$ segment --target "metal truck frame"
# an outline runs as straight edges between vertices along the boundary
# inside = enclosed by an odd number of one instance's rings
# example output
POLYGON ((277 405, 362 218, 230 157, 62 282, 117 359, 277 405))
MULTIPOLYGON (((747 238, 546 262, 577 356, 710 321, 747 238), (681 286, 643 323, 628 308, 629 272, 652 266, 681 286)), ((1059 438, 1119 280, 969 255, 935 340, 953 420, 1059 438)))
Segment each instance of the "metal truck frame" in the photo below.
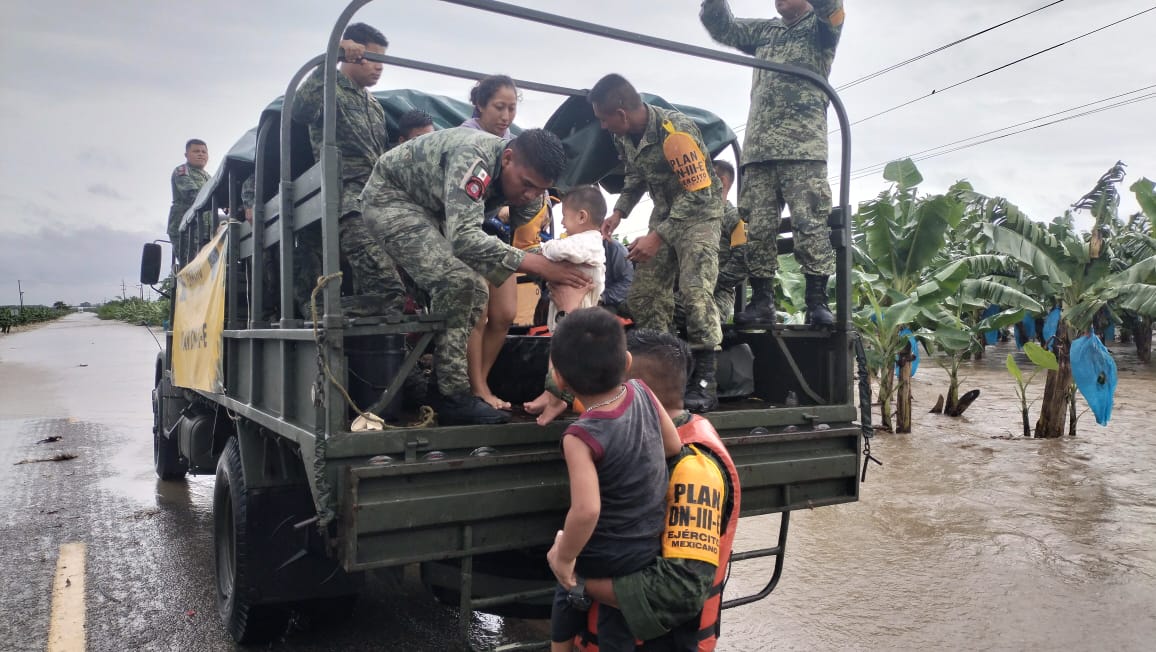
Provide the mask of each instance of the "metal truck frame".
MULTIPOLYGON (((380 319, 346 319, 341 310, 339 282, 321 286, 317 321, 297 319, 294 314, 294 233, 320 221, 325 276, 338 273, 339 154, 335 142, 335 85, 340 37, 353 15, 370 0, 353 0, 334 23, 326 52, 305 63, 287 86, 280 119, 263 119, 257 128, 253 222, 227 221, 228 267, 223 348, 224 392, 214 393, 175 387, 172 376, 172 331, 154 369, 154 463, 164 481, 215 472, 214 533, 218 605, 226 628, 238 642, 264 642, 282 633, 292 608, 305 601, 354 595, 360 571, 417 564, 440 597, 459 603, 463 636, 475 610, 542 616, 554 584, 542 557, 569 505, 566 475, 558 444, 562 427, 520 423, 495 426, 392 428, 377 432, 351 432, 349 408, 334 382, 349 387, 349 339, 409 334, 420 339, 383 395, 392 398, 444 322, 433 314, 390 323, 380 319), (292 108, 297 86, 318 64, 325 64, 323 145, 318 162, 293 160, 302 135, 293 133, 292 108), (279 252, 280 320, 264 321, 264 259, 279 252), (470 455, 479 445, 496 449, 491 455, 470 455), (390 456, 392 463, 369 463, 378 456, 390 456)), ((771 593, 781 576, 790 512, 858 500, 862 447, 870 436, 869 405, 853 398, 852 359, 856 338, 851 326, 849 169, 849 130, 845 108, 826 80, 806 70, 602 26, 491 0, 440 0, 452 4, 682 55, 802 76, 827 93, 843 130, 839 202, 830 219, 837 256, 836 327, 829 331, 787 325, 740 335, 755 354, 755 400, 726 405, 708 416, 735 458, 742 485, 742 516, 781 513, 776 542, 761 549, 734 553, 729 563, 774 556, 774 573, 759 593, 725 600, 724 610, 759 600, 771 593), (798 397, 798 406, 786 407, 788 392, 798 397)), ((174 271, 191 258, 219 224, 218 208, 239 215, 242 178, 226 167, 225 185, 203 193, 185 217, 174 250, 174 271)), ((366 58, 390 65, 473 79, 481 73, 367 52, 366 58)), ((141 277, 155 284, 160 255, 156 245, 146 245, 141 277)), ((584 91, 519 79, 521 89, 584 97, 584 91)))

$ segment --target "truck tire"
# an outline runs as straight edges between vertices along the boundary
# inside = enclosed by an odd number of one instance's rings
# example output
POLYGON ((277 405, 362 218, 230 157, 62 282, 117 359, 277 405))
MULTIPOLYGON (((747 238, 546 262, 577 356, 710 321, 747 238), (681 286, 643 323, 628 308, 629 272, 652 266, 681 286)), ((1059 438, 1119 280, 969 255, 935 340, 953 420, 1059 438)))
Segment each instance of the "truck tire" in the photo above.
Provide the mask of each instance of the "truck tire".
POLYGON ((154 418, 153 435, 154 469, 158 478, 164 481, 184 480, 188 470, 188 462, 181 457, 177 440, 165 436, 164 429, 162 386, 158 384, 152 393, 154 418))
POLYGON ((226 629, 236 642, 244 644, 269 642, 286 631, 291 613, 287 609, 272 605, 258 605, 252 603, 254 568, 259 551, 255 545, 256 534, 250 531, 250 497, 245 481, 238 442, 235 437, 229 439, 219 458, 216 474, 213 507, 214 535, 214 554, 218 610, 226 629))

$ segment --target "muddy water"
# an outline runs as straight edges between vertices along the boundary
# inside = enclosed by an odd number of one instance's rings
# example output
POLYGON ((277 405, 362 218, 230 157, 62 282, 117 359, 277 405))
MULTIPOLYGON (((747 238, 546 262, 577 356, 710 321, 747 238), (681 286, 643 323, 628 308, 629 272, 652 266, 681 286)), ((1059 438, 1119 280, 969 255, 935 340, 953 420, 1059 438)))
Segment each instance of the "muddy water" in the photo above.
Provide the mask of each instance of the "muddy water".
MULTIPOLYGON (((926 413, 946 386, 946 373, 925 361, 914 380, 915 424, 911 435, 879 435, 872 448, 886 466, 872 468, 860 502, 793 515, 785 574, 774 595, 763 602, 726 612, 722 650, 832 650, 933 649, 1018 650, 1151 649, 1156 639, 1156 411, 1151 403, 1156 384, 1156 367, 1139 365, 1131 348, 1118 344, 1113 350, 1121 371, 1114 414, 1108 427, 1097 426, 1090 412, 1081 417, 1078 437, 1047 441, 1021 439, 1018 403, 1004 362, 1010 347, 988 348, 988 358, 965 369, 964 389, 981 388, 982 396, 962 418, 954 419, 926 413)), ((776 530, 777 519, 762 517, 741 522, 741 550, 765 543, 776 530)), ((728 591, 733 597, 757 589, 770 571, 752 562, 735 573, 728 591)), ((1042 373, 1030 393, 1033 397, 1043 393, 1042 373)), ((1021 368, 1031 364, 1018 354, 1021 368)))
MULTIPOLYGON (((1150 649, 1156 637, 1156 411, 1150 404, 1156 385, 1156 368, 1140 366, 1126 346, 1114 349, 1121 372, 1112 424, 1101 429, 1087 413, 1074 440, 1021 440, 1018 402, 1003 363, 1009 349, 990 350, 986 360, 965 370, 964 389, 981 388, 982 398, 959 420, 926 413, 946 384, 946 374, 926 361, 915 378, 915 433, 878 436, 873 447, 886 466, 872 468, 860 502, 793 514, 784 578, 770 599, 726 612, 720 650, 899 650, 932 649, 1021 650, 1150 649)), ((81 454, 74 467, 5 466, 0 472, 1 506, 28 504, 27 535, 4 550, 10 531, 0 541, 7 558, 24 559, 44 540, 82 540, 90 542, 92 579, 103 590, 90 596, 90 649, 112 649, 115 641, 136 649, 233 649, 215 616, 210 545, 212 477, 191 478, 185 483, 157 483, 150 467, 148 394, 156 345, 143 329, 77 315, 0 343, 0 445, 29 444, 8 456, 28 457, 48 426, 93 430, 92 442, 67 429, 64 442, 81 454), (63 526, 38 508, 53 505, 70 496, 78 506, 62 508, 63 526)), ((377 591, 363 597, 349 623, 287 635, 277 650, 458 649, 455 614, 412 587, 377 591)), ((47 618, 47 580, 16 575, 0 581, 6 595, 30 594, 14 603, 24 612, 47 618)), ((479 614, 472 627, 477 642, 524 640, 539 629, 479 614)), ((753 560, 733 570, 728 598, 756 591, 770 574, 769 563, 753 560)), ((738 549, 762 547, 775 540, 777 517, 743 520, 738 549)), ((0 605, 0 633, 17 611, 0 605)), ((45 574, 52 568, 39 562, 19 567, 45 574)), ((30 641, 26 649, 43 649, 43 640, 30 641)), ((1042 393, 1042 375, 1032 393, 1042 393)))

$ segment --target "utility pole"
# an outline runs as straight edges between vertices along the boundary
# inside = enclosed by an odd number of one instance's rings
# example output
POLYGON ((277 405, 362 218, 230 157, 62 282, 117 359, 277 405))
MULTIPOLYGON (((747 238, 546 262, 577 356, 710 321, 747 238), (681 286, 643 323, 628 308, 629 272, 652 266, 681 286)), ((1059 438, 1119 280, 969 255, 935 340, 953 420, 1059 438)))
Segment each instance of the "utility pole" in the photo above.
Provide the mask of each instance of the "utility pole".
POLYGON ((18 278, 19 307, 19 312, 22 316, 24 306, 23 297, 24 291, 23 293, 21 281, 18 278))
POLYGON ((126 289, 126 285, 123 278, 122 279, 122 300, 128 301, 127 300, 126 289))

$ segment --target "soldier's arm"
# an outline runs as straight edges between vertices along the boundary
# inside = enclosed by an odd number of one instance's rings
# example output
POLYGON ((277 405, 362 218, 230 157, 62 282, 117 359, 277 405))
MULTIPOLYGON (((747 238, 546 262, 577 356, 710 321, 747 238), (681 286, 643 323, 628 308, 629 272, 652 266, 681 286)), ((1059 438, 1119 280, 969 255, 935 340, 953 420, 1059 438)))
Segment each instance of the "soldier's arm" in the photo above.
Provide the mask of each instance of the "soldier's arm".
POLYGON ((754 55, 757 48, 769 42, 770 36, 767 27, 773 23, 769 20, 747 19, 735 19, 726 0, 703 0, 700 12, 700 20, 713 39, 722 44, 734 47, 749 55, 754 55))
POLYGON ((293 119, 304 124, 313 124, 320 120, 323 108, 324 74, 324 65, 319 65, 306 79, 297 90, 293 106, 293 119))
POLYGON ((812 0, 810 3, 818 20, 819 31, 823 46, 831 48, 837 46, 845 16, 842 0, 812 0))
POLYGON ((480 194, 474 189, 475 199, 466 189, 473 184, 482 184, 487 179, 494 183, 480 156, 471 148, 448 153, 443 192, 445 212, 445 232, 456 257, 493 284, 500 285, 514 272, 518 270, 526 254, 486 234, 482 228, 484 217, 484 187, 480 194))

